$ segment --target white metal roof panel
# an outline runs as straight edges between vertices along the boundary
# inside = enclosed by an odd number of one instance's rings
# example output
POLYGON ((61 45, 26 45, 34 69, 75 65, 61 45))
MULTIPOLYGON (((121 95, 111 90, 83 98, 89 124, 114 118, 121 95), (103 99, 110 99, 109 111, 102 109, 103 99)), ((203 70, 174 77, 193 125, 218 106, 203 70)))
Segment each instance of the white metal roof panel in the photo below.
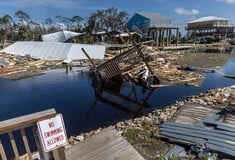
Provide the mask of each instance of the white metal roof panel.
POLYGON ((89 54, 91 58, 98 59, 102 59, 104 58, 105 50, 105 46, 101 45, 91 45, 81 44, 69 43, 49 42, 33 42, 18 41, 0 51, 1 52, 3 52, 11 54, 17 54, 22 56, 29 55, 32 57, 37 58, 49 60, 62 60, 71 58, 72 59, 87 59, 84 54, 81 50, 81 48, 84 48, 89 54))
POLYGON ((67 56, 67 59, 87 59, 87 58, 84 54, 81 49, 84 48, 87 53, 88 53, 91 58, 96 59, 103 59, 104 57, 105 50, 105 46, 103 45, 96 45, 80 44, 73 44, 71 47, 69 52, 67 56))
POLYGON ((121 37, 119 36, 124 37, 129 37, 131 35, 129 34, 134 35, 135 35, 135 34, 140 36, 141 35, 136 32, 131 32, 130 34, 126 33, 118 34, 114 37, 121 37))
POLYGON ((71 47, 71 44, 62 43, 50 42, 29 42, 19 41, 0 51, 12 54, 18 54, 22 56, 29 55, 34 58, 37 58, 51 60, 60 60, 65 59, 71 47))
POLYGON ((206 16, 208 17, 204 17, 188 22, 191 23, 204 22, 209 21, 220 20, 227 21, 229 20, 224 18, 213 16, 206 16))
POLYGON ((43 42, 64 42, 66 40, 65 36, 63 32, 54 32, 56 33, 52 33, 44 35, 41 36, 43 42))

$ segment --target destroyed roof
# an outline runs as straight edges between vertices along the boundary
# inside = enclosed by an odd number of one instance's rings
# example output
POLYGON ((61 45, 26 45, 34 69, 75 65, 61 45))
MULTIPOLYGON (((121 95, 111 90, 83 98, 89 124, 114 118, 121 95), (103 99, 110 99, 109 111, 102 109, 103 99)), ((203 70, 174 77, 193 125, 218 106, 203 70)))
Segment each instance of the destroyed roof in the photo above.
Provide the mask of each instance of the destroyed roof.
POLYGON ((129 37, 131 35, 137 35, 141 36, 139 33, 135 32, 131 32, 130 35, 127 33, 118 34, 114 37, 121 37, 119 36, 124 37, 129 37))
POLYGON ((95 32, 92 34, 97 35, 107 34, 109 32, 105 31, 101 31, 99 32, 95 32))
POLYGON ((136 13, 151 20, 152 22, 152 23, 167 22, 172 22, 173 20, 173 19, 166 17, 156 13, 143 13, 140 12, 136 13))
POLYGON ((204 17, 188 22, 189 23, 195 23, 200 22, 213 21, 220 20, 224 21, 228 21, 228 19, 218 17, 214 16, 206 16, 208 17, 204 17))
POLYGON ((44 42, 64 42, 74 37, 76 37, 84 34, 85 33, 80 33, 68 31, 61 31, 53 33, 42 35, 41 37, 44 42))
POLYGON ((104 58, 105 50, 105 46, 101 45, 95 45, 81 44, 69 43, 49 42, 36 42, 30 41, 32 42, 26 41, 18 41, 8 47, 4 48, 5 49, 0 50, 0 52, 24 56, 29 55, 34 58, 38 58, 48 60, 54 60, 75 59, 87 59, 87 58, 81 50, 81 48, 84 48, 89 54, 91 58, 96 59, 102 59, 104 58))

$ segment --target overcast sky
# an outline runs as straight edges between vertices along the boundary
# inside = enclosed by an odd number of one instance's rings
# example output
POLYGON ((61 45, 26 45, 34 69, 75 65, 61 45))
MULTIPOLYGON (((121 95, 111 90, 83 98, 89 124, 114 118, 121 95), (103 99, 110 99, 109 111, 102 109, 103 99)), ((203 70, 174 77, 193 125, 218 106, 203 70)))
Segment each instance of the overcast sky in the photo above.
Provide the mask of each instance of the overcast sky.
POLYGON ((14 13, 18 10, 22 10, 29 14, 32 19, 42 22, 47 18, 51 18, 55 20, 55 15, 62 15, 66 17, 71 17, 75 15, 80 16, 84 18, 88 16, 92 13, 98 10, 102 10, 107 8, 114 7, 122 11, 126 11, 130 17, 136 12, 158 13, 168 17, 174 19, 176 23, 180 23, 184 24, 191 20, 202 17, 207 16, 215 16, 230 19, 230 23, 235 24, 235 0, 0 0, 0 17, 8 14, 14 18, 14 13))

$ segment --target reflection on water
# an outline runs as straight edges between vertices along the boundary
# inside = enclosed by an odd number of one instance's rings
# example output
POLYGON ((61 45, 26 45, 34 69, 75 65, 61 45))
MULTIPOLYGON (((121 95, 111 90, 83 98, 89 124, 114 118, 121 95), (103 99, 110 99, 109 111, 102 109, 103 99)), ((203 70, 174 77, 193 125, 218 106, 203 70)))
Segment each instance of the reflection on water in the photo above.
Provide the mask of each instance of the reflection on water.
POLYGON ((142 88, 142 95, 137 95, 137 88, 136 84, 132 83, 129 83, 129 87, 127 87, 128 82, 122 82, 121 84, 117 84, 117 83, 111 81, 107 82, 102 81, 98 76, 94 76, 93 83, 94 91, 96 98, 96 99, 89 110, 88 115, 89 115, 96 105, 97 101, 102 101, 100 102, 106 103, 113 107, 115 107, 126 112, 127 113, 134 116, 137 116, 145 113, 144 110, 149 107, 148 100, 153 92, 155 90, 151 90, 144 88, 142 88))
POLYGON ((232 58, 228 60, 227 64, 219 69, 219 71, 224 72, 226 74, 235 74, 235 58, 232 58))
MULTIPOLYGON (((141 114, 149 112, 154 109, 163 107, 183 99, 188 96, 214 88, 234 85, 234 80, 232 79, 221 77, 213 73, 206 73, 204 81, 200 87, 186 86, 173 86, 160 88, 152 91, 148 90, 144 91, 142 87, 125 82, 121 85, 113 84, 109 84, 104 87, 99 88, 94 82, 91 74, 78 72, 74 67, 73 71, 66 74, 64 70, 56 70, 50 71, 43 75, 15 81, 0 79, 1 86, 0 95, 0 120, 2 120, 51 108, 55 108, 58 113, 62 113, 63 115, 68 136, 77 134, 81 132, 114 123, 122 119, 129 118, 141 114)), ((220 70, 227 74, 235 74, 235 60, 232 59, 228 61, 227 65, 221 68, 220 70)))

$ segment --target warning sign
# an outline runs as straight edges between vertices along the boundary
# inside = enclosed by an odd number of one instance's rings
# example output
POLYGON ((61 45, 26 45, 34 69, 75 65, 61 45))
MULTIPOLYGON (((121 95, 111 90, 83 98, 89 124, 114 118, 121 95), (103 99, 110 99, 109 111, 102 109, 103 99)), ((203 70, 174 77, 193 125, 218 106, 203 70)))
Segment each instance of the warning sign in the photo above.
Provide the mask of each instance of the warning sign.
POLYGON ((57 114, 57 116, 55 117, 44 120, 37 122, 37 124, 39 131, 40 136, 42 144, 43 144, 44 151, 47 152, 54 150, 66 144, 67 140, 66 130, 65 130, 63 118, 61 114, 57 114))

